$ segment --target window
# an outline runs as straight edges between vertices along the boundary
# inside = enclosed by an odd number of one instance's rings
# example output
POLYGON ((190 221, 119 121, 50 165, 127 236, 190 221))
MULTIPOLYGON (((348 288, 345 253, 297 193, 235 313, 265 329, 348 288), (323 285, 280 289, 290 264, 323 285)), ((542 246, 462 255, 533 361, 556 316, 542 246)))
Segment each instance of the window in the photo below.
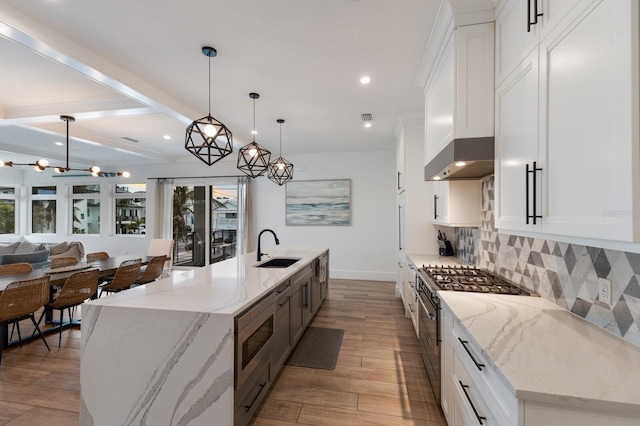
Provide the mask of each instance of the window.
POLYGON ((139 183, 135 184, 122 183, 115 186, 115 234, 146 234, 146 184, 139 183))
POLYGON ((16 234, 16 191, 14 187, 0 187, 0 234, 16 234))
POLYGON ((73 234, 100 234, 100 184, 93 184, 91 185, 74 185, 72 189, 72 212, 73 234))
POLYGON ((33 186, 31 192, 32 214, 31 233, 56 233, 56 186, 33 186))

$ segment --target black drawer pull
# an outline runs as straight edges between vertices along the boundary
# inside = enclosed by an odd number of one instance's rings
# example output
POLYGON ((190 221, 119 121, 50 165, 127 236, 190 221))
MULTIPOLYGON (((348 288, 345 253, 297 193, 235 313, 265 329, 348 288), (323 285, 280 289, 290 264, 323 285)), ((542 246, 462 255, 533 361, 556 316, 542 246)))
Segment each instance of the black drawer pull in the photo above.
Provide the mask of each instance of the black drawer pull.
POLYGON ((256 395, 249 405, 245 405, 244 408, 245 408, 247 413, 251 410, 251 409, 262 392, 267 383, 266 381, 262 384, 258 385, 260 388, 260 390, 256 395))
POLYGON ((287 296, 283 302, 282 303, 278 303, 278 306, 281 307, 285 305, 291 297, 292 296, 287 296))
POLYGON ((473 355, 466 345, 470 342, 466 341, 465 341, 458 337, 458 339, 469 356, 472 360, 479 371, 482 371, 482 368, 485 367, 485 364, 479 363, 477 361, 474 357, 473 355))
POLYGON ((276 295, 277 295, 281 294, 289 289, 290 285, 291 284, 287 284, 280 289, 276 290, 276 295))
POLYGON ((483 420, 486 421, 486 417, 480 416, 473 403, 466 389, 470 387, 466 385, 464 385, 459 379, 459 383, 473 411, 480 425, 484 425, 483 420))

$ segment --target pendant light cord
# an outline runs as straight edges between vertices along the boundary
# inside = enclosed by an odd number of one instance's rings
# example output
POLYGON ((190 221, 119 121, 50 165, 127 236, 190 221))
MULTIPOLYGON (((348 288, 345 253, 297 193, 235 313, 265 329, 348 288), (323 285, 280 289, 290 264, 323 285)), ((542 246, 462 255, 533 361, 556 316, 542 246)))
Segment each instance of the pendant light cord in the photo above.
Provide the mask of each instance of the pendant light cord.
POLYGON ((69 164, 69 120, 66 120, 66 168, 68 171, 70 167, 69 164))
POLYGON ((211 56, 209 56, 209 81, 208 106, 209 116, 211 116, 211 56))
POLYGON ((282 139, 282 123, 278 123, 280 124, 280 134, 279 151, 279 156, 282 157, 281 153, 282 139))
POLYGON ((255 142, 255 136, 257 132, 256 133, 255 118, 255 97, 253 100, 253 128, 252 132, 253 136, 253 142, 255 142))

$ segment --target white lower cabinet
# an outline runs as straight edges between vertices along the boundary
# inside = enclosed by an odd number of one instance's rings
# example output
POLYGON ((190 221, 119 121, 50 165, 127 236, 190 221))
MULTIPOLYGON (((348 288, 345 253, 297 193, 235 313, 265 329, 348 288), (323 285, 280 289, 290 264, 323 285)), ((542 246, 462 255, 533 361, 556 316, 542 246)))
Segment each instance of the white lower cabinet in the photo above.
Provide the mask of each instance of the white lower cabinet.
MULTIPOLYGON (((442 346, 442 398, 441 405, 449 426, 497 425, 506 426, 628 426, 639 424, 637 416, 619 411, 592 410, 571 407, 567 405, 558 405, 529 400, 516 399, 511 387, 493 362, 485 357, 483 349, 478 346, 458 319, 443 302, 441 308, 442 346)), ((526 370, 527 366, 524 363, 522 368, 526 370)))
POLYGON ((483 352, 468 336, 465 329, 446 306, 442 306, 443 345, 442 370, 443 374, 442 401, 442 407, 448 422, 449 426, 488 425, 517 425, 517 400, 507 389, 506 385, 493 364, 483 356, 483 352))
POLYGON ((416 273, 415 266, 409 263, 403 263, 402 267, 403 285, 402 297, 405 308, 405 316, 410 318, 412 322, 417 336, 418 336, 418 319, 419 310, 418 307, 418 299, 416 285, 416 273))

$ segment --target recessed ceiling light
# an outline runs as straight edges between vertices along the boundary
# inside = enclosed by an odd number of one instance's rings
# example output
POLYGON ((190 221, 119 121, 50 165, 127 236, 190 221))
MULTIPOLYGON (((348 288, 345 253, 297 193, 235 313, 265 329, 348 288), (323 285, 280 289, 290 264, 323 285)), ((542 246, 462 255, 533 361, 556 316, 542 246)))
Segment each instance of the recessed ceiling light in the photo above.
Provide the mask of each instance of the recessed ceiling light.
POLYGON ((366 122, 364 125, 365 128, 369 128, 372 127, 372 123, 370 122, 366 122))
POLYGON ((171 138, 171 136, 169 135, 165 135, 162 137, 166 140, 170 140, 171 138))
POLYGON ((369 84, 371 80, 369 76, 362 76, 360 80, 361 84, 369 84))
POLYGON ((455 166, 460 167, 467 165, 465 164, 467 163, 463 161, 459 161, 455 163, 455 166))
POLYGON ((61 142, 57 141, 56 143, 55 141, 55 145, 59 146, 63 146, 64 144, 61 142))

